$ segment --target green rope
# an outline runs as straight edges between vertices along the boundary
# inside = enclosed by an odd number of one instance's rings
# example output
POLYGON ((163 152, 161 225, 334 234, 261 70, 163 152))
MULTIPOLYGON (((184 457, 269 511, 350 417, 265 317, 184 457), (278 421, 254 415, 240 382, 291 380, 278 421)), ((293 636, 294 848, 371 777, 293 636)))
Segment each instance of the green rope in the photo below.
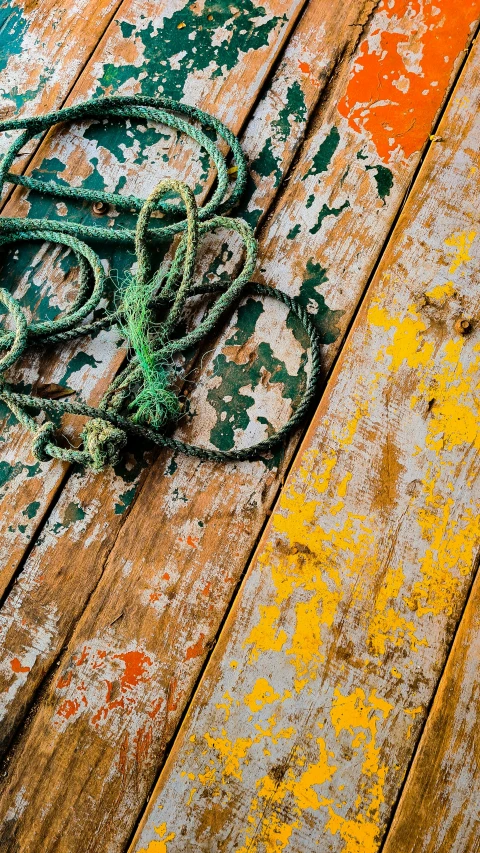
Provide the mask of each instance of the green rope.
POLYGON ((21 131, 9 147, 0 165, 0 193, 6 183, 20 185, 52 197, 104 203, 138 214, 135 230, 93 227, 77 223, 0 216, 0 247, 24 241, 50 242, 71 249, 79 268, 77 296, 68 309, 56 320, 28 323, 20 303, 5 290, 0 288, 0 299, 14 323, 14 331, 2 331, 0 339, 0 397, 18 421, 33 434, 33 453, 41 462, 54 458, 99 470, 118 462, 129 435, 144 437, 161 446, 203 459, 218 461, 251 459, 278 447, 302 420, 314 397, 321 370, 319 336, 307 311, 285 293, 251 282, 256 263, 257 245, 252 230, 245 221, 226 215, 242 196, 247 180, 246 162, 238 140, 221 122, 200 110, 164 97, 104 97, 42 116, 0 121, 0 132, 10 130, 21 131), (200 346, 219 323, 247 292, 281 301, 298 317, 311 342, 311 372, 302 399, 288 422, 274 434, 252 446, 241 450, 222 451, 186 444, 169 436, 168 431, 182 410, 174 386, 173 356, 200 346), (161 123, 189 136, 207 152, 216 170, 216 187, 209 200, 199 209, 192 191, 184 182, 170 179, 160 181, 147 199, 65 186, 14 174, 9 171, 21 147, 56 124, 94 118, 129 119, 161 123), (4 375, 32 345, 51 345, 92 334, 115 325, 130 347, 126 367, 114 378, 97 408, 69 400, 54 400, 18 393, 5 380, 4 375), (194 270, 199 242, 206 234, 220 228, 236 232, 244 243, 245 259, 239 275, 228 283, 194 284, 194 270), (117 308, 92 321, 91 315, 105 295, 106 277, 99 257, 86 240, 131 245, 135 249, 137 268, 121 289, 117 308), (81 434, 82 449, 62 448, 53 421, 66 414, 81 415, 88 419, 81 434), (217 297, 199 324, 189 332, 181 334, 186 300, 210 293, 217 297), (170 241, 179 233, 181 237, 168 270, 152 270, 152 247, 170 241), (214 131, 233 160, 237 177, 232 188, 226 156, 205 131, 214 131), (169 214, 167 223, 151 216, 156 210, 169 214), (44 413, 48 419, 40 424, 29 412, 44 413), (166 195, 177 197, 177 202, 165 199, 166 195))

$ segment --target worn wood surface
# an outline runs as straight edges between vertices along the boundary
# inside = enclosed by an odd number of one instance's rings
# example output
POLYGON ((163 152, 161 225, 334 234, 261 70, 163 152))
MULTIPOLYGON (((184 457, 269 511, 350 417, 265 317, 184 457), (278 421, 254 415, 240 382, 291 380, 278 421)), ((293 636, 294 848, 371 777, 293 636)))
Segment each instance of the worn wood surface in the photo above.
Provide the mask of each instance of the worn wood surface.
MULTIPOLYGON (((87 62, 122 0, 76 0, 61 3, 56 0, 44 0, 40 3, 33 0, 4 0, 0 5, 0 117, 27 116, 56 109, 61 106, 82 69, 87 62)), ((15 164, 15 170, 19 172, 38 145, 38 140, 32 140, 22 151, 15 164)), ((13 133, 2 133, 0 137, 0 156, 4 152, 13 133)))
MULTIPOLYGON (((244 121, 302 5, 300 0, 280 0, 266 5, 260 17, 251 1, 243 4, 241 13, 222 6, 210 17, 199 8, 168 3, 160 10, 154 1, 130 0, 124 3, 69 98, 68 104, 111 92, 155 94, 160 92, 192 102, 214 113, 236 132, 244 121), (194 44, 194 33, 199 32, 199 44, 194 44)), ((165 133, 165 128, 150 128, 144 133, 137 125, 127 131, 121 126, 92 128, 89 124, 69 128, 50 136, 31 164, 30 171, 37 176, 112 190, 121 190, 131 174, 128 191, 147 196, 149 188, 164 176, 187 173, 196 191, 207 190, 213 179, 194 146, 177 142, 175 134, 165 133)), ((2 424, 4 443, 2 503, 4 508, 0 522, 0 590, 5 590, 31 538, 62 483, 66 467, 62 463, 40 466, 30 454, 31 438, 7 417, 2 424)), ((28 364, 28 371, 19 372, 19 377, 29 388, 51 383, 69 386, 95 405, 124 358, 115 334, 102 334, 91 340, 83 340, 28 364)), ((71 300, 75 284, 75 271, 69 270, 68 253, 33 247, 18 259, 12 254, 3 271, 27 312, 43 319, 57 315, 59 309, 71 300)), ((4 211, 9 215, 79 219, 92 225, 98 222, 88 207, 68 205, 18 191, 4 211)), ((105 260, 120 277, 132 264, 131 253, 114 250, 105 260)), ((118 216, 119 223, 132 228, 132 216, 118 216)))
POLYGON ((477 577, 463 617, 432 708, 392 826, 386 840, 384 853, 476 853, 480 850, 480 744, 479 729, 480 707, 480 583, 477 577))
MULTIPOLYGON (((143 483, 139 462, 104 477, 72 477, 3 610, 7 654, 4 660, 8 704, 7 729, 21 717, 41 679, 62 648, 89 594, 104 574, 30 729, 20 740, 11 763, 11 782, 6 794, 5 849, 34 849, 41 831, 43 849, 69 850, 80 838, 94 850, 101 840, 113 849, 126 838, 197 675, 276 490, 289 454, 269 467, 259 464, 219 468, 161 456, 143 483), (21 770, 34 748, 39 761, 20 797, 18 812, 8 811, 27 775, 21 770), (84 543, 79 584, 78 542, 84 543), (65 821, 75 802, 75 820, 65 821), (115 535, 127 519, 112 552, 115 535), (75 760, 75 782, 70 771, 75 760)), ((413 22, 407 5, 388 11, 360 6, 354 11, 366 32, 348 33, 352 40, 339 47, 338 16, 326 17, 331 28, 321 45, 331 48, 325 63, 315 66, 316 49, 304 20, 321 12, 322 4, 311 4, 281 64, 244 137, 260 188, 251 198, 247 213, 255 223, 270 202, 315 103, 315 92, 335 68, 327 102, 317 117, 273 217, 282 221, 273 233, 268 222, 261 235, 261 256, 265 279, 299 294, 317 315, 327 341, 338 340, 324 355, 328 367, 403 195, 478 11, 472 4, 466 17, 446 3, 437 28, 448 45, 456 39, 442 78, 439 82, 437 55, 431 52, 425 8, 420 7, 413 22), (404 110, 423 123, 423 135, 408 142, 398 109, 397 142, 379 158, 382 137, 354 120, 357 84, 363 55, 376 57, 398 76, 397 56, 413 79, 422 77, 426 101, 404 101, 404 110), (291 106, 298 87, 303 93, 306 109, 291 106), (287 117, 299 133, 282 140, 287 117), (435 101, 424 80, 441 85, 435 101), (349 61, 349 51, 359 41, 356 63, 349 61), (351 283, 344 287, 345 267, 353 268, 351 283), (355 213, 364 216, 362 228, 354 228, 355 213), (402 38, 406 45, 400 55, 396 48, 402 38)), ((272 411, 280 419, 286 415, 296 390, 293 381, 302 363, 302 348, 291 331, 286 338, 280 314, 274 321, 251 299, 204 367, 202 385, 193 407, 199 411, 188 432, 223 447, 234 438, 248 441, 266 427, 260 419, 272 411), (266 335, 271 347, 256 376, 251 360, 266 335), (263 381, 262 376, 280 371, 281 383, 263 381), (242 385, 252 391, 253 402, 237 393, 242 385), (215 394, 220 377, 226 377, 226 386, 215 394)))
POLYGON ((374 853, 380 845, 450 645, 476 565, 480 539, 478 382, 480 331, 475 321, 480 305, 478 222, 480 47, 475 47, 406 205, 244 582, 157 786, 132 849, 138 853, 189 851, 332 851, 374 853), (470 334, 460 335, 454 326, 461 317, 472 322, 470 334))

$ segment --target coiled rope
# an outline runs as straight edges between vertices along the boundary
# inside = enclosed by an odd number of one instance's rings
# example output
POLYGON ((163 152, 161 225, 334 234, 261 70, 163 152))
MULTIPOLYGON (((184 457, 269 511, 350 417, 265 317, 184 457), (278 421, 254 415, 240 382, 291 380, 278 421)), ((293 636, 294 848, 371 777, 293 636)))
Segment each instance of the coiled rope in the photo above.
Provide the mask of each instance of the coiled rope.
POLYGON ((146 438, 162 446, 210 461, 247 460, 276 449, 300 422, 313 400, 320 373, 320 337, 307 311, 284 292, 252 282, 258 248, 252 230, 244 220, 225 215, 239 200, 247 183, 247 165, 238 140, 220 121, 200 110, 165 97, 103 97, 43 116, 0 121, 0 131, 21 130, 0 163, 0 192, 6 183, 17 184, 51 197, 103 203, 138 214, 135 230, 93 227, 76 222, 0 217, 0 247, 27 241, 47 242, 70 248, 79 267, 77 296, 69 308, 54 320, 29 323, 20 304, 7 290, 0 288, 0 298, 15 327, 0 334, 0 397, 19 422, 33 433, 33 453, 38 460, 61 459, 98 470, 118 462, 129 435, 146 438), (220 320, 247 292, 281 301, 296 315, 311 341, 311 371, 301 400, 288 422, 269 437, 250 447, 225 451, 187 444, 168 435, 181 409, 173 381, 173 357, 203 343, 220 320), (134 196, 65 186, 9 172, 15 157, 28 141, 59 123, 106 117, 161 123, 194 139, 208 154, 216 169, 216 187, 209 200, 199 208, 188 184, 172 179, 161 180, 146 200, 134 196), (51 345, 94 333, 115 325, 130 348, 126 367, 115 377, 97 408, 72 400, 50 399, 17 392, 5 380, 5 373, 24 355, 30 345, 51 345), (243 242, 246 257, 239 275, 228 283, 195 284, 194 270, 200 238, 221 227, 237 233, 243 242), (138 266, 122 290, 115 311, 104 310, 99 320, 90 317, 106 294, 106 276, 99 257, 89 244, 96 241, 134 246, 138 266), (62 447, 54 421, 66 414, 86 416, 81 448, 62 447), (217 297, 199 324, 184 335, 181 331, 186 300, 204 293, 217 297), (152 270, 152 248, 170 240, 181 234, 170 269, 152 270), (205 131, 214 131, 229 149, 225 155, 205 131), (156 210, 170 215, 167 224, 151 216, 156 210), (31 413, 44 413, 48 418, 40 424, 31 413), (172 194, 180 199, 176 204, 164 197, 172 194), (227 169, 227 155, 233 159, 234 168, 227 169), (237 172, 233 188, 228 172, 237 172))

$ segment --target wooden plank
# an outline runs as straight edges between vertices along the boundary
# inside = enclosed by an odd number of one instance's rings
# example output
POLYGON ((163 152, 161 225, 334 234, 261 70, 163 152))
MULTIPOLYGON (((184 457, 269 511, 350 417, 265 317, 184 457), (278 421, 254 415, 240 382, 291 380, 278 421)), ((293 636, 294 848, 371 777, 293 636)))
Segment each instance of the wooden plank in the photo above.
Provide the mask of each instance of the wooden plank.
MULTIPOLYGON (((272 0, 259 10, 250 0, 239 11, 226 5, 209 17, 201 8, 166 3, 160 11, 155 1, 131 0, 124 4, 67 103, 110 92, 155 94, 161 92, 193 102, 228 122, 235 132, 242 124, 302 5, 301 0, 272 0), (198 44, 190 37, 199 32, 198 44), (237 97, 240 85, 243 98, 237 97)), ((174 144, 175 135, 162 132, 164 128, 150 129, 146 137, 141 128, 102 127, 96 131, 85 125, 56 133, 35 157, 30 170, 39 177, 77 182, 82 178, 90 188, 122 189, 128 173, 132 174, 131 191, 147 194, 150 187, 165 174, 185 174, 186 168, 193 185, 207 190, 212 181, 195 146, 174 144), (148 169, 142 166, 148 155, 148 169)), ((62 482, 67 466, 57 463, 40 466, 30 453, 31 438, 9 418, 3 417, 3 479, 1 495, 5 509, 0 520, 1 590, 7 587, 30 540, 62 482)), ((42 357, 41 363, 28 364, 28 387, 48 383, 67 384, 95 404, 124 358, 115 334, 101 334, 92 340, 74 344, 42 357)), ((40 318, 52 317, 71 297, 74 273, 68 274, 68 254, 35 247, 22 253, 18 261, 12 254, 6 272, 26 311, 40 318)), ((6 209, 6 214, 60 218, 66 215, 94 225, 97 220, 88 209, 47 200, 18 191, 6 209)), ((132 263, 130 253, 118 249, 108 256, 109 265, 121 276, 132 263)), ((133 218, 125 215, 118 220, 131 228, 133 218)), ((26 380, 21 370, 18 379, 26 380)))
MULTIPOLYGON (((276 488, 285 460, 276 461, 273 470, 262 464, 231 466, 226 469, 162 456, 154 466, 140 492, 112 553, 104 521, 114 517, 106 490, 93 491, 102 478, 72 481, 78 493, 76 518, 67 517, 66 491, 38 549, 34 550, 4 612, 9 654, 15 649, 31 654, 30 660, 17 656, 25 670, 33 661, 30 673, 20 672, 17 684, 26 686, 9 707, 10 719, 30 702, 29 684, 36 684, 59 651, 76 612, 75 605, 94 570, 94 585, 103 567, 103 578, 71 643, 29 735, 22 739, 11 771, 12 783, 5 798, 11 803, 24 757, 34 741, 40 744, 38 770, 44 780, 36 793, 31 773, 32 790, 23 792, 23 816, 10 814, 6 826, 10 834, 17 819, 17 835, 10 843, 27 845, 39 828, 37 793, 42 800, 42 836, 45 846, 58 844, 61 831, 66 850, 75 831, 97 840, 107 831, 114 845, 144 796, 194 682, 276 488), (66 828, 64 788, 62 766, 69 774, 70 747, 82 744, 75 758, 76 824, 66 828), (80 588, 75 556, 80 538, 97 554, 97 565, 82 559, 82 584, 80 588), (48 621, 40 615, 50 604, 49 636, 41 651, 35 635, 48 621), (114 698, 105 696, 103 659, 116 685, 114 698), (131 670, 120 680, 120 670, 135 661, 140 668, 132 681, 131 670), (26 623, 25 635, 16 634, 19 612, 26 623), (86 706, 77 689, 83 684, 86 706), (96 766, 95 782, 91 776, 91 766, 96 766), (151 516, 161 527, 161 538, 151 516)), ((383 205, 376 180, 358 185, 359 196, 372 234, 385 234, 418 159, 418 152, 407 163, 393 162, 392 208, 383 205)), ((317 152, 332 128, 318 123, 294 174, 315 173, 310 147, 317 152)), ((346 119, 341 128, 345 142, 357 153, 371 143, 367 131, 361 140, 346 119)), ((312 240, 307 231, 292 247, 307 262, 312 240)), ((337 74, 344 93, 356 72, 347 66, 337 74)), ((403 23, 417 49, 418 33, 407 15, 403 23)), ((371 252, 364 255, 366 277, 375 259, 375 249, 366 241, 371 252)), ((277 335, 287 341, 279 323, 268 316, 273 327, 272 348, 277 335)), ((373 19, 368 27, 401 25, 388 18, 373 19)), ((341 157, 335 165, 338 187, 346 169, 341 157)), ((331 276, 340 278, 343 260, 339 251, 331 276)), ((452 20, 444 16, 448 31, 459 28, 452 6, 452 20)), ((287 337, 293 353, 302 354, 293 337, 287 337)), ((335 182, 327 173, 327 199, 335 182)), ((332 113, 341 97, 334 90, 332 113)), ((8 685, 13 695, 17 683, 10 678, 8 685)), ((285 216, 286 235, 293 226, 285 216)), ((5 658, 5 668, 11 672, 11 659, 5 658)), ((312 297, 314 282, 304 289, 312 297)), ((237 329, 235 319, 226 340, 237 329)), ((353 300, 361 289, 345 295, 353 300)), ((423 32, 423 16, 416 21, 423 32)), ((221 342, 217 355, 227 348, 221 342)), ((266 333, 265 324, 255 334, 266 333)), ((281 206, 286 207, 287 189, 281 206)))
POLYGON ((131 851, 138 853, 189 851, 312 851, 325 848, 334 853, 374 853, 378 850, 448 651, 476 565, 480 536, 479 432, 477 386, 480 361, 480 330, 474 320, 480 307, 478 212, 476 201, 480 181, 477 146, 480 128, 480 47, 477 43, 406 205, 301 450, 158 783, 131 851), (472 323, 468 334, 459 334, 458 319, 472 323))
POLYGON ((479 685, 480 681, 480 583, 477 577, 458 631, 410 773, 384 847, 384 853, 451 853, 478 853, 480 842, 480 743, 478 728, 480 713, 479 685))
MULTIPOLYGON (((61 106, 71 87, 88 60, 122 0, 78 0, 68 3, 60 3, 55 0, 42 0, 42 4, 29 0, 3 0, 0 6, 0 117, 28 116, 52 110, 61 106)), ((15 170, 20 171, 38 144, 37 140, 32 140, 15 163, 15 170)), ((0 138, 0 157, 4 153, 12 137, 13 133, 1 133, 0 138)))

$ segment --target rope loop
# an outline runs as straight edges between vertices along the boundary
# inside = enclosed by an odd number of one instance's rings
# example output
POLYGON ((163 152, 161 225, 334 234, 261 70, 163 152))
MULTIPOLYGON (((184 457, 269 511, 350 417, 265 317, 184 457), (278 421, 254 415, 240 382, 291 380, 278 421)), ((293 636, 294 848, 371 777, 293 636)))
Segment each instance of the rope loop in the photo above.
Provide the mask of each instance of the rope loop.
POLYGON ((120 461, 122 451, 126 445, 127 441, 127 435, 124 430, 118 428, 101 418, 94 418, 87 421, 81 434, 85 451, 90 457, 93 470, 98 471, 108 466, 113 466, 120 461))
POLYGON ((226 461, 249 459, 277 448, 299 423, 312 402, 320 373, 320 337, 307 311, 283 292, 252 283, 258 248, 252 229, 245 220, 227 215, 241 197, 247 182, 247 165, 239 141, 224 124, 201 110, 163 97, 152 98, 136 95, 98 98, 42 116, 0 121, 0 131, 20 131, 0 163, 0 194, 6 182, 42 193, 46 197, 105 203, 138 215, 135 229, 94 226, 66 220, 0 217, 0 246, 35 241, 48 242, 71 250, 78 266, 77 294, 71 305, 53 320, 28 322, 20 302, 0 287, 0 298, 16 328, 0 333, 0 350, 6 351, 0 361, 0 397, 18 421, 33 434, 33 455, 43 463, 53 458, 99 470, 118 463, 129 435, 147 438, 159 445, 203 459, 226 461), (283 302, 299 319, 311 342, 311 371, 303 397, 288 422, 275 433, 250 448, 223 451, 186 444, 166 434, 167 426, 173 425, 181 411, 176 384, 174 357, 203 345, 217 325, 248 291, 283 302), (185 182, 169 178, 159 181, 147 199, 44 181, 9 171, 19 151, 29 141, 60 123, 108 118, 112 121, 158 122, 186 135, 206 151, 217 172, 213 192, 204 204, 199 206, 194 193, 185 182), (69 399, 49 399, 18 393, 5 380, 4 375, 28 349, 29 344, 55 345, 116 326, 128 347, 128 361, 110 384, 97 408, 69 399), (231 280, 201 284, 195 283, 195 268, 200 240, 219 228, 239 234, 245 254, 240 272, 231 280), (106 275, 99 256, 91 244, 99 241, 108 246, 116 244, 134 248, 137 268, 119 285, 116 309, 110 312, 101 307, 106 295, 106 275), (57 419, 65 415, 80 415, 88 418, 80 435, 82 446, 64 448, 55 442, 57 419), (205 294, 214 297, 197 327, 184 331, 184 318, 187 299, 205 294), (179 234, 168 268, 153 269, 153 248, 169 242, 179 234), (52 417, 39 425, 29 410, 52 417), (232 182, 228 173, 237 174, 232 182))

